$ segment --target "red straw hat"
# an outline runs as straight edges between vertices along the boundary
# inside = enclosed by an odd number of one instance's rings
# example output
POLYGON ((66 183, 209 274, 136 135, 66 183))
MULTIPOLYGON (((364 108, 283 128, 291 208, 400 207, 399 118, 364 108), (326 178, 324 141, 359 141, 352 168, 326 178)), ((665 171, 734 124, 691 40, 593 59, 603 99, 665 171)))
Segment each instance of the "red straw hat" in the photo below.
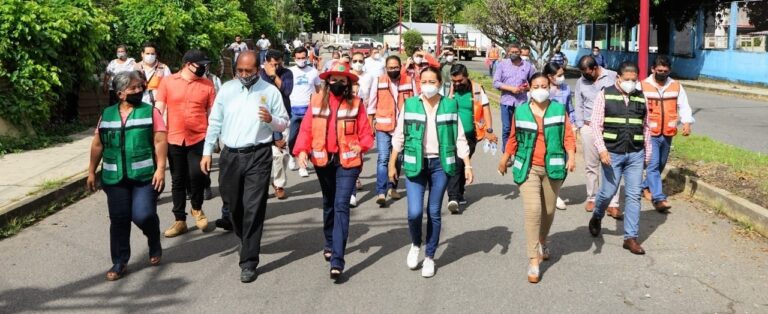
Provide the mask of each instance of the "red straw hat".
POLYGON ((337 62, 332 65, 329 71, 324 72, 319 75, 320 79, 327 80, 330 76, 337 75, 345 76, 353 82, 358 82, 358 76, 351 72, 348 63, 337 62))

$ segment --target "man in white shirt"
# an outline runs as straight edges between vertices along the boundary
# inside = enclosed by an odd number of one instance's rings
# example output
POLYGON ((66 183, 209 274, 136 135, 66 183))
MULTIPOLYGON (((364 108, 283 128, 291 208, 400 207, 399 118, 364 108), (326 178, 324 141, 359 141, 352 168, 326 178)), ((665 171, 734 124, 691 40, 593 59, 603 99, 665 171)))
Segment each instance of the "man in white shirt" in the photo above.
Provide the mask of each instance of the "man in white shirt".
MULTIPOLYGON (((290 95, 291 109, 290 131, 288 143, 291 151, 295 145, 301 122, 309 108, 311 96, 315 93, 319 92, 322 81, 319 77, 319 72, 309 63, 308 56, 308 50, 302 46, 294 50, 293 55, 296 65, 288 69, 293 72, 293 88, 290 95)), ((297 166, 293 155, 290 157, 288 167, 292 170, 296 170, 297 166)), ((310 176, 305 168, 299 169, 300 176, 305 177, 310 176)))
POLYGON ((239 35, 235 36, 235 42, 231 43, 228 49, 234 52, 234 56, 232 60, 232 66, 233 76, 236 74, 235 71, 237 59, 242 52, 249 50, 249 49, 246 43, 242 41, 241 37, 242 36, 239 35))
POLYGON ((384 74, 385 61, 383 59, 380 52, 376 47, 371 50, 371 56, 365 59, 365 63, 363 71, 368 74, 372 77, 377 78, 383 74, 384 74))
POLYGON ((303 44, 301 40, 297 38, 293 41, 293 47, 294 49, 302 46, 303 44))
POLYGON ((154 106, 155 104, 156 91, 162 78, 170 76, 172 74, 168 66, 162 63, 157 60, 157 50, 155 44, 148 42, 143 45, 141 54, 142 58, 142 62, 135 64, 135 70, 143 72, 146 82, 146 88, 142 97, 142 102, 150 104, 154 106))
POLYGON ((259 64, 264 64, 266 57, 267 52, 271 46, 271 45, 270 41, 266 38, 265 34, 261 34, 261 38, 257 41, 257 45, 260 49, 259 54, 259 64))
MULTIPOLYGON (((368 95, 370 94, 371 85, 374 79, 374 77, 364 71, 365 58, 362 52, 355 52, 351 57, 350 65, 351 69, 351 72, 358 76, 358 80, 353 87, 355 94, 361 98, 364 108, 367 108, 368 95)), ((361 187, 361 183, 358 178, 349 203, 352 208, 357 207, 356 191, 361 187)))

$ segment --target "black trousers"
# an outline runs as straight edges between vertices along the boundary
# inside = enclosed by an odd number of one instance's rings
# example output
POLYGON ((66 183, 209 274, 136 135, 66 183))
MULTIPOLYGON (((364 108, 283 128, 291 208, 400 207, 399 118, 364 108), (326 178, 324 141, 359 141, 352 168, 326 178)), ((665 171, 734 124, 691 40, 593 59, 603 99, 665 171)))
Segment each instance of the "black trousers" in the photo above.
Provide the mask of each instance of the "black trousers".
MULTIPOLYGON (((463 198, 465 190, 466 180, 465 171, 465 165, 463 160, 457 156, 456 159, 457 165, 456 170, 456 174, 453 176, 449 176, 447 189, 448 193, 449 201, 457 201, 463 198)), ((475 135, 467 135, 467 139, 468 145, 470 149, 470 158, 472 157, 476 149, 477 141, 475 135)))
POLYGON ((169 144, 168 155, 169 164, 172 178, 172 187, 173 213, 177 221, 182 221, 186 220, 186 205, 187 185, 190 189, 190 197, 192 209, 202 209, 203 199, 203 191, 205 187, 207 178, 202 172, 200 168, 200 163, 204 145, 204 140, 190 146, 182 146, 169 144))
POLYGON ((222 198, 225 204, 229 205, 230 216, 235 234, 241 239, 240 258, 239 264, 242 269, 255 269, 259 262, 260 243, 262 236, 272 169, 272 154, 271 143, 259 145, 251 152, 234 152, 225 148, 222 152, 219 162, 219 185, 222 198))

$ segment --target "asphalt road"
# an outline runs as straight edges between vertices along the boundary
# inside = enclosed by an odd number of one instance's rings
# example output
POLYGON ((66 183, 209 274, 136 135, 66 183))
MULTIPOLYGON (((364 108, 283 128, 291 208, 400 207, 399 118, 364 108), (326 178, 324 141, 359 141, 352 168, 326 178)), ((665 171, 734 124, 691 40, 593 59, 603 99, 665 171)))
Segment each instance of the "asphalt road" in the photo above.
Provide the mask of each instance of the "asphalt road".
MULTIPOLYGON (((162 266, 148 267, 146 241, 135 227, 132 236, 133 257, 126 277, 116 282, 105 282, 104 275, 110 265, 108 239, 109 223, 104 192, 91 195, 0 244, 0 313, 36 312, 57 313, 159 313, 178 312, 201 313, 495 313, 528 312, 618 313, 646 311, 654 313, 735 312, 768 312, 768 299, 765 295, 768 278, 768 242, 763 239, 749 239, 737 234, 729 221, 697 208, 680 196, 672 198, 673 210, 668 216, 657 213, 644 201, 641 219, 641 240, 648 254, 636 257, 620 247, 623 224, 606 217, 603 236, 592 239, 587 230, 589 215, 583 211, 584 193, 582 162, 578 163, 580 169, 569 177, 561 194, 570 205, 566 211, 558 211, 549 239, 553 257, 543 264, 542 282, 535 285, 527 283, 522 202, 510 176, 501 178, 495 171, 498 156, 487 155, 480 148, 473 161, 478 182, 468 187, 469 208, 461 215, 450 215, 443 210, 443 232, 437 254, 437 275, 427 280, 404 265, 409 243, 406 218, 406 199, 395 202, 385 209, 374 204, 375 153, 368 154, 362 177, 364 188, 358 195, 361 205, 352 211, 345 282, 334 285, 328 278, 328 264, 322 259, 321 198, 316 177, 299 178, 295 172, 289 172, 289 200, 270 199, 258 279, 250 284, 239 283, 238 242, 235 235, 217 230, 206 233, 194 229, 187 235, 163 240, 164 254, 162 266)), ((172 223, 170 187, 166 188, 159 209, 162 230, 172 223)), ((220 197, 203 204, 211 221, 219 217, 220 197)), ((214 175, 214 192, 219 189, 214 175)))
MULTIPOLYGON (((696 122, 693 127, 694 134, 704 135, 723 142, 752 151, 768 154, 768 142, 764 136, 768 127, 768 104, 764 101, 717 94, 712 92, 686 89, 696 122)), ((487 74, 488 70, 484 62, 480 58, 470 62, 462 61, 471 70, 487 74)), ((576 78, 568 78, 567 83, 575 89, 576 78)))

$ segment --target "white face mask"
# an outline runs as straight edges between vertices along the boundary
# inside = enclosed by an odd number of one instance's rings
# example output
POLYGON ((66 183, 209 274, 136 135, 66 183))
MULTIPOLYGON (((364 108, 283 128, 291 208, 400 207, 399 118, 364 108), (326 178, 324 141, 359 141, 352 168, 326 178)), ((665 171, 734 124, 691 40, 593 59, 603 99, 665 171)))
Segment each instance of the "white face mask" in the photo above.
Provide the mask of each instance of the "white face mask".
POLYGON ((438 87, 434 85, 423 85, 421 86, 422 94, 428 98, 430 98, 437 94, 438 92, 438 87))
POLYGON ((453 62, 454 60, 454 56, 452 55, 450 55, 446 57, 446 61, 449 62, 453 62))
POLYGON ((127 57, 127 53, 123 52, 118 52, 117 54, 117 58, 120 59, 126 59, 127 57))
POLYGON ((307 60, 298 60, 297 59, 296 64, 299 68, 302 68, 306 66, 307 60))
POLYGON ((361 63, 353 63, 351 66, 353 71, 358 71, 358 72, 363 70, 363 66, 365 66, 361 63))
POLYGON ((379 53, 375 53, 377 54, 373 54, 372 57, 373 59, 378 60, 379 60, 381 56, 380 55, 379 53))
POLYGON ((527 56, 522 56, 520 57, 524 60, 529 60, 529 57, 527 56))
POLYGON ((156 55, 155 55, 148 54, 143 56, 143 62, 150 65, 155 63, 156 59, 156 55))
POLYGON ((538 88, 540 89, 533 89, 530 93, 533 100, 538 103, 542 103, 548 99, 549 99, 550 93, 548 89, 542 88, 538 88))
POLYGON ((417 57, 413 58, 414 63, 418 65, 420 65, 422 63, 423 59, 422 57, 417 57))
POLYGON ((620 84, 620 86, 625 93, 629 94, 635 91, 636 90, 637 82, 633 81, 629 80, 631 81, 622 81, 620 84))
POLYGON ((559 86, 564 84, 565 83, 565 79, 564 75, 562 76, 557 76, 555 79, 555 83, 559 86))

